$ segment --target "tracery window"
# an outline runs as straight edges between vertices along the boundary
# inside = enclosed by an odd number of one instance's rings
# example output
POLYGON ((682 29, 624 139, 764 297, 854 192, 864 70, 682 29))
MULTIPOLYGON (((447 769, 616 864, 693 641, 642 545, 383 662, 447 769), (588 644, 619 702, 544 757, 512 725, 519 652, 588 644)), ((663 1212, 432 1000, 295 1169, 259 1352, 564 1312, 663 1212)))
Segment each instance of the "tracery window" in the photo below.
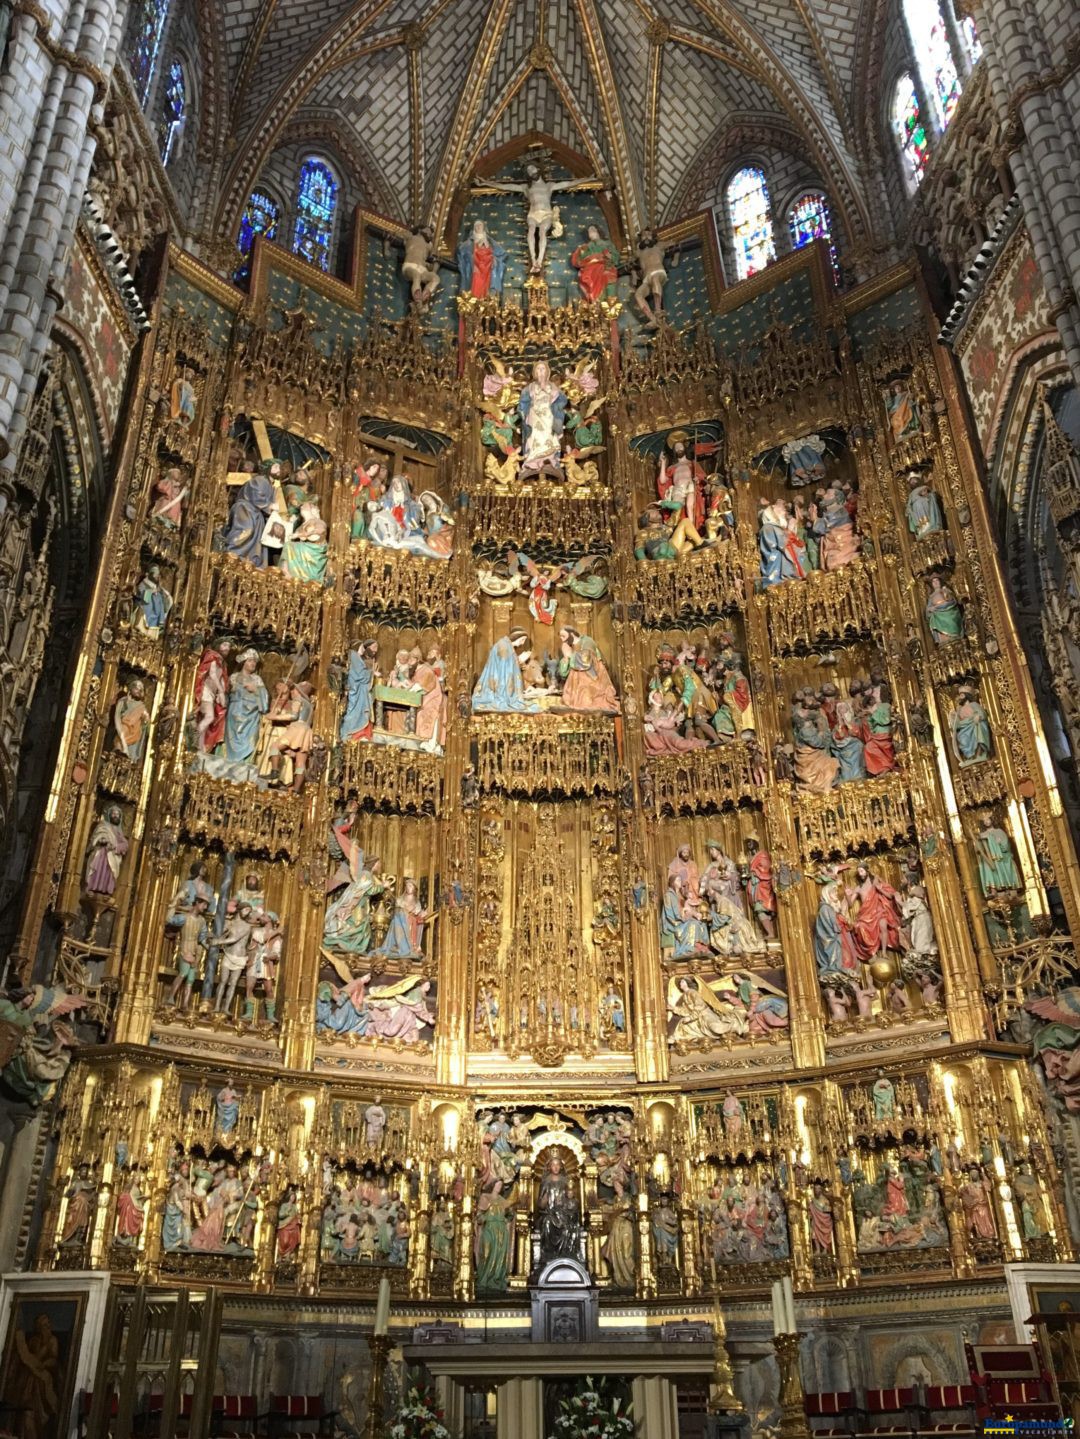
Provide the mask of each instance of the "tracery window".
POLYGON ((792 248, 797 250, 819 238, 826 241, 834 275, 840 279, 836 247, 833 238, 831 216, 826 196, 820 192, 808 192, 798 199, 788 213, 788 222, 792 248))
POLYGON ((130 13, 126 52, 127 62, 141 106, 145 107, 149 97, 168 14, 169 0, 135 0, 130 13))
POLYGON ((911 76, 905 73, 898 80, 895 87, 891 119, 892 127, 899 146, 909 191, 914 191, 924 177, 928 156, 928 142, 917 95, 911 76))
POLYGON ((326 163, 315 157, 308 157, 301 167, 297 196, 296 219, 293 242, 293 252, 325 271, 329 265, 338 187, 336 179, 326 163))
POLYGON ((174 58, 170 64, 164 93, 161 119, 158 128, 159 151, 163 164, 167 166, 176 153, 186 114, 186 92, 184 72, 181 62, 174 58))
POLYGON ((771 207, 765 173, 757 167, 743 167, 732 177, 727 189, 727 202, 735 251, 737 278, 741 280, 761 271, 776 257, 771 207))
POLYGON ((904 11, 912 45, 925 90, 932 100, 942 130, 948 125, 961 95, 961 84, 939 0, 904 0, 904 11))
POLYGON ((256 189, 251 194, 242 214, 237 242, 237 247, 242 260, 234 273, 236 281, 246 281, 250 274, 252 254, 256 235, 261 234, 270 241, 276 237, 280 216, 279 206, 270 196, 256 189))

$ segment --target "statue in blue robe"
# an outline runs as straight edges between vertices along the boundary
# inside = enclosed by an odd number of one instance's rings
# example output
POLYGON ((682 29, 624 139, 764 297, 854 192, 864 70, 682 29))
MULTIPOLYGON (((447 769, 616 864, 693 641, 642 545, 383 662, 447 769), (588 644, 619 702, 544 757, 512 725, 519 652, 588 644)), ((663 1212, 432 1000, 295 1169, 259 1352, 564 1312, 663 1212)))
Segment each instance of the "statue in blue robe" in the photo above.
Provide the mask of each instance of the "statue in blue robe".
POLYGON ((372 640, 350 652, 346 689, 346 708, 342 720, 339 733, 342 740, 368 738, 371 731, 373 716, 372 689, 376 678, 377 644, 372 640))
POLYGON ((472 696, 472 710, 477 713, 485 712, 502 713, 508 712, 531 713, 539 712, 542 707, 538 700, 525 698, 525 687, 514 643, 509 637, 503 637, 493 645, 472 696))
POLYGON ((276 494, 271 480, 264 475, 254 476, 239 487, 230 511, 229 523, 222 539, 222 547, 226 553, 245 559, 259 568, 266 568, 268 561, 266 548, 263 543, 263 535, 268 516, 276 510, 276 494))
POLYGON ((259 734, 261 718, 269 710, 269 696, 263 681, 257 672, 259 657, 255 650, 247 650, 240 657, 241 668, 230 677, 224 741, 224 755, 230 762, 249 763, 254 756, 259 734))
POLYGON ((959 692, 959 702, 950 715, 949 723, 955 755, 962 765, 977 763, 989 759, 991 752, 991 730, 987 712, 978 700, 977 691, 964 685, 959 692))
POLYGON ((662 949, 671 949, 673 959, 689 958, 704 952, 709 952, 709 927, 703 920, 692 915, 688 917, 684 912, 684 896, 674 884, 669 884, 664 896, 660 922, 662 949))

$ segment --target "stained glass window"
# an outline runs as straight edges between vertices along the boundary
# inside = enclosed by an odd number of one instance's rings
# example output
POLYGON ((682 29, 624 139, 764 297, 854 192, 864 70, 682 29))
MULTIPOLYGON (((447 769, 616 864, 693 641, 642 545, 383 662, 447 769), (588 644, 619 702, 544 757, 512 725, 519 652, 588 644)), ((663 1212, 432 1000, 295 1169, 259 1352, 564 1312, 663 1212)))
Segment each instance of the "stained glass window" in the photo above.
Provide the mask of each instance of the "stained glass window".
POLYGON ((237 244, 242 261, 234 273, 236 281, 246 281, 250 274, 253 249, 256 235, 263 234, 267 240, 273 240, 276 236, 280 213, 278 206, 272 198, 263 192, 257 190, 252 192, 242 214, 237 244))
POLYGON ((974 20, 967 15, 960 20, 960 31, 971 64, 975 65, 982 56, 982 47, 974 20))
POLYGON ((186 108, 185 82, 183 68, 179 60, 175 59, 170 64, 163 100, 162 115, 158 128, 159 150, 163 164, 167 166, 174 156, 185 118, 186 108))
POLYGON ((744 167, 735 174, 727 188, 727 201, 735 250, 737 277, 741 280, 762 270, 776 255, 771 208, 765 174, 757 167, 744 167))
POLYGON ((789 212, 788 219, 792 248, 797 249, 820 238, 826 241, 834 274, 838 281, 840 277, 836 249, 832 234, 831 216, 826 196, 819 192, 810 192, 799 198, 789 212))
POLYGON ((910 191, 914 191, 924 177, 928 156, 927 138, 914 85, 910 75, 904 73, 897 82, 892 109, 892 126, 900 148, 906 180, 910 191))
POLYGON ((297 212, 293 243, 293 252, 324 270, 328 270, 338 186, 333 174, 324 162, 314 157, 308 157, 301 167, 297 196, 297 212))
POLYGON ((938 0, 904 0, 904 11, 914 52, 925 89, 934 104, 940 125, 944 129, 950 121, 960 97, 961 87, 948 35, 938 0))
POLYGON ((149 97, 168 14, 169 0, 134 0, 129 16, 126 50, 126 58, 140 103, 144 108, 149 97))

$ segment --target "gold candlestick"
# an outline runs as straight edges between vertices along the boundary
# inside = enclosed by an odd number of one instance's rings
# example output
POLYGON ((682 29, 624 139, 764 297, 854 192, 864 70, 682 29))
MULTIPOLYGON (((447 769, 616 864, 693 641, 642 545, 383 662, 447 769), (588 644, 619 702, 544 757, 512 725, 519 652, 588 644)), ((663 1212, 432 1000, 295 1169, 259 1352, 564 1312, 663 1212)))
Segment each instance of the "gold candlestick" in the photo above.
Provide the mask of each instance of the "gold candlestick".
POLYGON ((371 1356, 371 1368, 367 1397, 367 1411, 363 1431, 363 1439, 381 1439, 383 1432, 383 1409, 385 1374, 392 1342, 388 1335, 373 1334, 368 1339, 371 1356))
POLYGON ((805 1399, 799 1365, 799 1351, 800 1337, 798 1333, 774 1334, 773 1344, 776 1351, 780 1373, 780 1396, 781 1418, 778 1430, 781 1439, 809 1439, 810 1433, 805 1411, 805 1399))
POLYGON ((743 1413, 745 1408, 733 1388, 733 1371, 726 1343, 726 1324, 717 1301, 714 1319, 714 1365, 707 1406, 709 1413, 713 1415, 743 1413))

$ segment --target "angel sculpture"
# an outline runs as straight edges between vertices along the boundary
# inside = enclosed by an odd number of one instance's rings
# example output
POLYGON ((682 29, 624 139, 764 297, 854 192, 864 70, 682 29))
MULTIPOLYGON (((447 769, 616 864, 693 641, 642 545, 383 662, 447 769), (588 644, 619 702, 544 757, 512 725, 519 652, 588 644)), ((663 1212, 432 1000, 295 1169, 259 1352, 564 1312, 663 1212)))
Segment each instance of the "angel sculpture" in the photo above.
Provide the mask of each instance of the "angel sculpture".
POLYGON ((1049 1089, 1069 1113, 1080 1113, 1080 994, 1080 988, 1066 985, 1052 995, 1034 997, 1027 1000, 1024 1009, 1042 1023, 1035 1026, 1031 1037, 1035 1055, 1041 1061, 1049 1089))
POLYGON ((528 590, 530 613, 535 621, 548 626, 553 625, 557 606, 556 587, 568 589, 582 598, 601 599, 607 590, 607 578, 595 572, 600 559, 596 556, 585 556, 573 563, 564 563, 553 568, 537 566, 525 553, 508 551, 507 560, 510 577, 523 569, 527 578, 518 587, 528 590))

